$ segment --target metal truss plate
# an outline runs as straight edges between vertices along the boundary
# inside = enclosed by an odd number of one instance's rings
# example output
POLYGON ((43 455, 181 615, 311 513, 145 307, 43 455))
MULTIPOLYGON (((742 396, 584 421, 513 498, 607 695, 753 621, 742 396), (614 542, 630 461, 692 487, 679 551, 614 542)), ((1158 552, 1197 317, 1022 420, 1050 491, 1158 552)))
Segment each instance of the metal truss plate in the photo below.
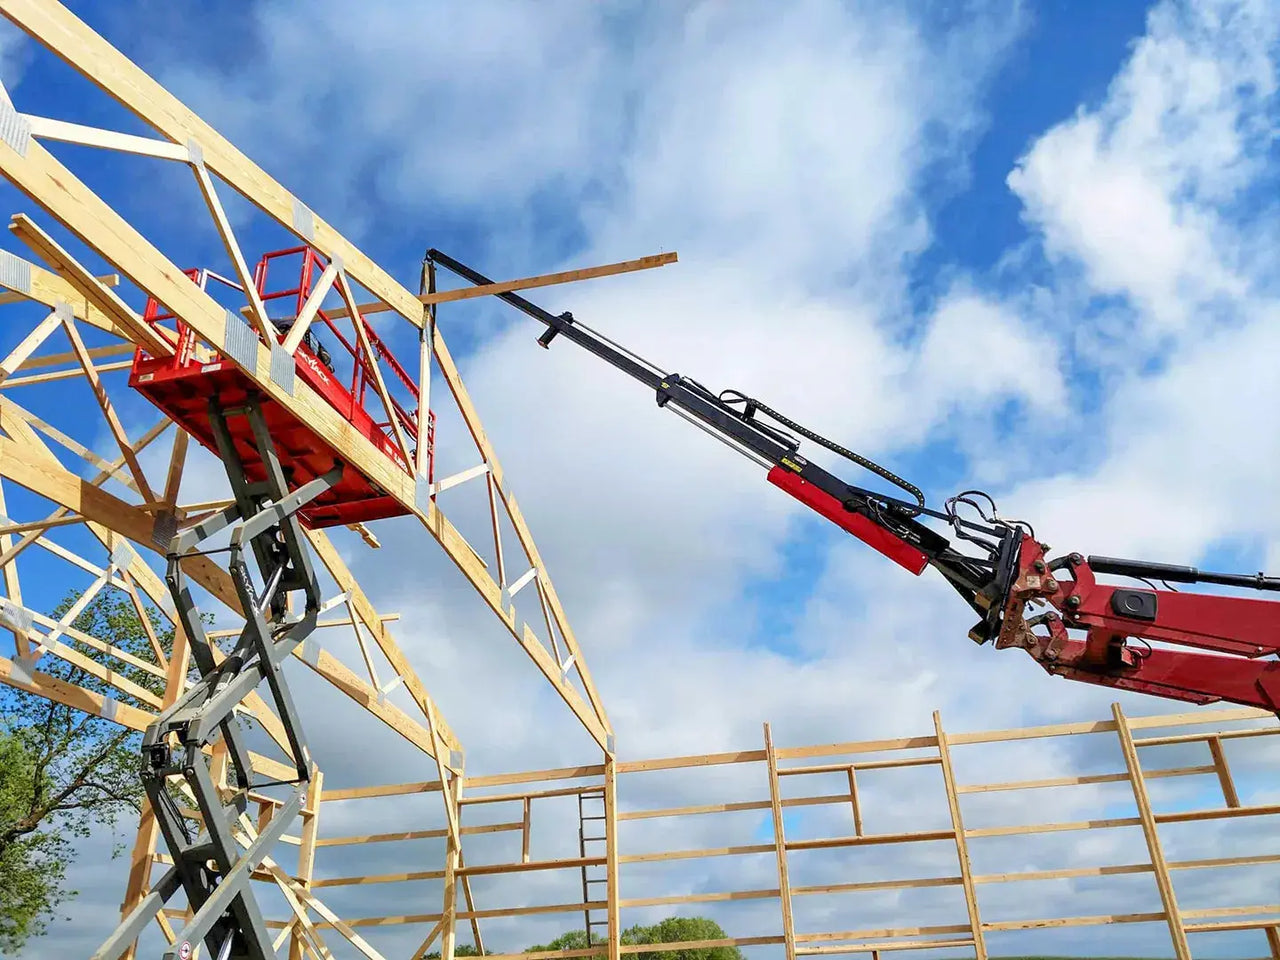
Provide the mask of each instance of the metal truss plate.
POLYGON ((428 481, 427 477, 420 474, 415 476, 415 508, 420 512, 424 514, 428 513, 432 492, 432 488, 433 484, 428 481))
POLYGON ((278 343, 272 343, 270 350, 270 377, 273 382, 291 395, 294 391, 296 371, 294 357, 278 343))
POLYGON ((31 263, 6 251, 0 250, 0 285, 12 290, 23 293, 30 293, 31 287, 31 263))
POLYGON ((35 686, 34 671, 36 659, 33 655, 28 657, 15 657, 10 672, 10 680, 29 686, 35 686))
POLYGON ((315 227, 315 218, 313 213, 306 205, 294 197, 292 208, 292 224, 295 232, 308 241, 314 241, 315 227))
POLYGON ((12 601, 5 601, 0 607, 0 624, 18 632, 25 632, 30 631, 33 625, 32 613, 24 607, 12 601))
POLYGON ((30 121, 16 110, 8 98, 0 98, 0 138, 21 156, 26 156, 31 139, 31 130, 30 121))
POLYGON ((110 556, 110 561, 118 570, 127 570, 132 563, 136 555, 128 543, 121 541, 112 550, 110 556))
POLYGON ((171 511, 165 511, 155 516, 151 538, 153 545, 162 552, 168 552, 174 539, 177 535, 179 526, 176 514, 171 511))
POLYGON ((258 336, 255 330, 238 315, 228 309, 225 313, 226 325, 223 344, 223 351, 233 361, 250 370, 255 369, 257 360, 258 336))

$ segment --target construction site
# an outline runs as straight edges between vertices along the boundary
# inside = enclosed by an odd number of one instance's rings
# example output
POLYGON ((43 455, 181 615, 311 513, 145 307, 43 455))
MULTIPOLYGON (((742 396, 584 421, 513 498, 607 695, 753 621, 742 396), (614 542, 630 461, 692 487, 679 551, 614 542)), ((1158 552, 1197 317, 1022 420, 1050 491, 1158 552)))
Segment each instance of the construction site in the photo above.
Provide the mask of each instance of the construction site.
POLYGON ((694 268, 672 251, 515 279, 492 277, 426 242, 421 263, 378 264, 323 219, 323 199, 277 181, 85 22, 54 0, 0 0, 0 14, 60 61, 70 80, 134 118, 128 130, 74 122, 7 91, 0 98, 0 173, 28 204, 8 211, 11 247, 0 258, 0 683, 141 734, 135 763, 147 802, 111 872, 120 913, 92 958, 453 960, 462 946, 498 960, 548 960, 738 947, 747 958, 1065 956, 1083 929, 1104 945, 1133 927, 1149 931, 1161 957, 1280 958, 1276 769, 1280 731, 1280 579, 1156 563, 1053 550, 973 490, 931 506, 915 484, 747 396, 659 368, 592 327, 608 319, 543 309, 539 293, 694 268), (758 741, 681 756, 647 756, 632 746, 591 675, 594 636, 576 635, 564 604, 454 356, 448 310, 483 298, 526 325, 531 366, 549 350, 631 382, 665 423, 672 412, 702 431, 697 440, 757 468, 759 497, 797 505, 902 577, 940 578, 975 623, 965 644, 1023 667, 1028 702, 1086 683, 1122 699, 1103 714, 1001 730, 952 725, 945 711, 848 723, 817 744, 784 741, 761 714, 758 741), (432 693, 459 684, 490 703, 495 727, 519 723, 486 678, 435 668, 419 644, 403 643, 401 613, 374 606, 389 584, 360 582, 353 571, 371 550, 402 556, 409 546, 438 565, 440 591, 473 607, 486 650, 573 726, 556 769, 503 768, 459 738, 432 693), (191 247, 149 238, 101 194, 126 163, 186 180, 182 230, 217 238, 218 260, 192 263, 191 247), (714 917, 727 936, 693 941, 628 943, 625 930, 664 916, 714 917), (145 634, 129 651, 75 625, 103 596, 121 600, 145 634), (531 921, 583 931, 583 947, 520 952, 531 921), (358 732, 370 769, 325 741, 340 726, 358 732), (55 676, 54 662, 80 671, 82 686, 55 676), (248 233, 279 242, 249 249, 248 233))

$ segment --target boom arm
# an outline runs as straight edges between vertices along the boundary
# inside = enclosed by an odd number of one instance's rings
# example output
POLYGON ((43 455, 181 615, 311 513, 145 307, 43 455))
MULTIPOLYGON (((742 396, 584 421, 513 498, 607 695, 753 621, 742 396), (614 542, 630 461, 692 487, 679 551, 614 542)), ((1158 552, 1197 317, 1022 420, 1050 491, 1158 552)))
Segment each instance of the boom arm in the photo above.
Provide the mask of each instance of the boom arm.
MULTIPOLYGON (((1192 568, 1071 554, 1053 561, 1025 523, 1000 519, 992 502, 989 516, 978 501, 987 495, 969 490, 947 501, 943 512, 927 508, 922 491, 879 465, 804 428, 760 402, 730 389, 716 395, 695 380, 665 371, 575 319, 571 313, 553 314, 512 292, 495 295, 547 326, 537 342, 545 348, 561 335, 653 390, 659 406, 674 412, 767 470, 770 482, 914 574, 934 567, 981 617, 969 635, 977 642, 1025 649, 1049 674, 1197 703, 1225 700, 1280 712, 1280 604, 1258 599, 1100 585, 1095 573, 1187 583, 1204 582, 1257 590, 1280 591, 1280 579, 1200 572, 1192 568), (849 483, 801 455, 795 433, 874 473, 911 495, 914 503, 849 483), (945 521, 958 539, 974 546, 982 555, 963 553, 922 519, 945 521), (1027 617, 1030 604, 1051 606, 1050 612, 1027 617), (981 523, 959 516, 962 506, 975 510, 981 523), (1167 646, 1199 648, 1199 653, 1167 646)), ((426 253, 425 269, 433 272, 437 263, 475 285, 492 281, 434 248, 426 253)))

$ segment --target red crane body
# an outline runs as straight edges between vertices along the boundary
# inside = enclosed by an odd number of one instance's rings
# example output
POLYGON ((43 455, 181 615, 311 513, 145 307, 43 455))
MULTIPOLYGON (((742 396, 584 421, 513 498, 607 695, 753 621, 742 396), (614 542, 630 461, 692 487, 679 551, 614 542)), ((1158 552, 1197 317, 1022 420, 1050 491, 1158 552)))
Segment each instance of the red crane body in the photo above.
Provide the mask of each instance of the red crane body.
MULTIPOLYGON (((1280 713, 1280 603, 1256 598, 1155 589, 1151 581, 1216 584, 1253 591, 1280 591, 1280 578, 1200 572, 1192 568, 1072 554, 1053 560, 1027 524, 999 518, 989 496, 971 490, 950 499, 942 512, 926 507, 922 491, 883 467, 816 434, 748 396, 729 389, 716 395, 693 379, 665 371, 576 320, 570 312, 555 316, 513 292, 495 295, 548 327, 537 340, 545 348, 558 336, 565 337, 655 391, 658 404, 687 419, 767 470, 768 481, 915 575, 932 565, 982 618, 969 634, 976 642, 1023 649, 1049 673, 1071 679, 1200 704, 1227 701, 1280 713), (798 454, 799 435, 868 470, 911 495, 915 503, 848 483, 798 454), (958 541, 975 545, 979 553, 965 553, 922 521, 923 517, 941 520, 951 527, 958 541), (1136 578, 1145 584, 1140 588, 1099 584, 1096 574, 1136 578), (959 516, 960 505, 976 510, 981 523, 959 516), (977 500, 991 502, 989 516, 977 500)), ((432 269, 438 263, 473 284, 491 283, 484 275, 433 249, 426 257, 432 269)))

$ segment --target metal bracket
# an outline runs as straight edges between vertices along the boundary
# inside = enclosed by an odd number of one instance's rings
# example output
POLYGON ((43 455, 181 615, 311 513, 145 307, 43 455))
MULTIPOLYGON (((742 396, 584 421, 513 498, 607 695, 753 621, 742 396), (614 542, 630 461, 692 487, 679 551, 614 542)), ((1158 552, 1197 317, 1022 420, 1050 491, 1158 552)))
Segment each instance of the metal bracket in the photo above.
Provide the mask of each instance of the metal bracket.
POLYGON ((24 633, 30 631, 33 625, 32 613, 23 606, 6 599, 0 607, 0 623, 15 631, 24 633))
POLYGON ((294 356, 287 351, 281 344, 273 342, 270 349, 270 379, 288 393, 293 396, 296 376, 296 368, 294 356))
POLYGON ((425 513, 429 512, 429 507, 433 491, 433 484, 424 476, 419 474, 415 476, 415 508, 420 512, 425 513))
POLYGON ((186 143, 189 157, 189 162, 194 166, 204 166, 203 150, 199 143, 193 138, 189 138, 186 143))
POLYGON ((172 511, 164 511, 156 515, 154 519, 151 539, 154 546, 159 550, 167 553, 172 543, 173 539, 177 536, 179 525, 176 514, 172 511))
POLYGON ((7 96, 0 98, 0 139, 17 152, 22 157, 26 156, 32 138, 30 121, 27 117, 17 111, 7 96))
POLYGON ((15 681, 30 686, 36 685, 33 672, 36 659, 33 655, 26 657, 16 657, 10 672, 10 678, 15 681))
POLYGON ((249 370, 255 370, 259 340, 257 332, 236 313, 226 309, 225 314, 226 324, 223 341, 223 350, 227 357, 249 370))
POLYGON ((0 250, 0 285, 20 293, 29 294, 31 290, 31 273, 32 263, 5 250, 0 250))
POLYGON ((314 241, 315 227, 315 217, 313 212, 301 201, 295 197, 292 204, 292 226, 297 233, 308 241, 314 241))
POLYGON ((120 540, 112 550, 110 556, 110 562, 119 570, 127 570, 132 563, 136 555, 130 545, 126 542, 120 540))
POLYGON ((616 742, 614 734, 606 734, 606 751, 611 754, 616 753, 616 742))

